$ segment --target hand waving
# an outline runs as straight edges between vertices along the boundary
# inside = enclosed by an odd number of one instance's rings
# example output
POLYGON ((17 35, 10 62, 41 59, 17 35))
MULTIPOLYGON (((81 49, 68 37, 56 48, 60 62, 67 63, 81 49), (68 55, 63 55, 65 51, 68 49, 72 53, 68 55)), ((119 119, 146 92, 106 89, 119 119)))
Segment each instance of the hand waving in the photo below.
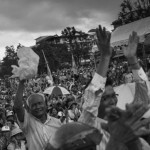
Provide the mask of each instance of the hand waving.
POLYGON ((96 29, 97 40, 96 41, 99 51, 101 51, 102 57, 103 58, 107 57, 111 57, 112 53, 112 48, 111 50, 110 43, 111 33, 107 31, 106 30, 105 26, 102 30, 102 28, 99 24, 99 28, 96 29))
POLYGON ((125 50, 124 48, 124 54, 126 58, 131 58, 136 56, 137 48, 139 42, 139 38, 136 32, 133 31, 131 35, 129 37, 128 46, 125 50))

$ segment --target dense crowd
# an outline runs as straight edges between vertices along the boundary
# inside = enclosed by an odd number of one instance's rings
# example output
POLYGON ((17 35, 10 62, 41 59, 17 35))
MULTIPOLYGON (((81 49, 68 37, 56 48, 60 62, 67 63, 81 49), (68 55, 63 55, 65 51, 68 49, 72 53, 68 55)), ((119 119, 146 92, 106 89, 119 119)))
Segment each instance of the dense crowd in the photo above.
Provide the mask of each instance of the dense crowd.
MULTIPOLYGON (((46 106, 46 114, 51 117, 52 123, 51 136, 56 132, 60 137, 66 139, 68 131, 71 135, 74 129, 79 135, 83 131, 88 134, 92 129, 85 127, 79 132, 78 126, 82 127, 78 122, 92 126, 93 120, 88 116, 93 116, 99 118, 100 120, 96 119, 97 125, 94 125, 95 129, 103 135, 100 144, 96 144, 98 150, 110 150, 113 142, 109 139, 117 139, 121 144, 127 145, 127 149, 131 149, 132 141, 137 142, 139 137, 142 138, 141 134, 137 135, 133 131, 141 127, 145 127, 149 121, 143 118, 144 121, 135 129, 129 127, 133 125, 130 121, 125 130, 117 121, 126 113, 131 113, 131 120, 133 113, 137 114, 136 119, 133 118, 135 124, 148 109, 144 104, 138 103, 128 108, 129 112, 127 111, 123 112, 116 107, 107 111, 103 109, 112 106, 116 106, 117 100, 117 96, 112 87, 118 86, 122 84, 130 83, 136 81, 134 76, 133 69, 138 70, 143 64, 141 60, 136 59, 137 62, 131 62, 126 54, 127 60, 112 60, 109 64, 105 60, 100 61, 101 66, 97 65, 97 68, 90 64, 86 66, 82 66, 78 68, 78 72, 75 74, 72 70, 72 68, 65 68, 56 72, 52 72, 53 81, 52 82, 47 74, 38 75, 34 78, 27 80, 20 81, 19 78, 14 78, 6 77, 0 80, 0 126, 1 130, 0 135, 0 150, 25 150, 27 149, 32 150, 36 148, 36 145, 43 149, 52 149, 52 146, 58 148, 56 145, 61 145, 61 141, 57 140, 60 138, 54 138, 55 140, 54 145, 47 145, 50 139, 47 132, 50 131, 46 125, 48 124, 47 119, 36 115, 42 113, 42 108, 44 112, 44 106, 41 107, 42 103, 40 100, 41 96, 46 106), (61 94, 43 93, 46 89, 53 86, 64 87, 70 94, 65 95, 61 94), (130 139, 127 135, 127 139, 119 139, 120 136, 116 132, 125 134, 126 131, 130 131, 134 136, 130 139), (68 125, 70 122, 75 124, 72 129, 63 127, 63 125, 68 125), (106 127, 102 130, 101 123, 106 123, 109 122, 110 128, 106 127), (109 96, 107 95, 106 89, 113 93, 109 96), (107 82, 102 77, 107 77, 107 82), (17 100, 22 97, 22 102, 17 100), (103 67, 108 67, 108 69, 104 69, 103 67), (100 78, 98 75, 102 76, 99 83, 100 78), (118 112, 119 116, 114 113, 118 112), (137 64, 139 68, 135 68, 137 64), (37 110, 33 108, 39 107, 37 110), (144 110, 141 112, 141 107, 144 110), (36 99, 35 103, 33 99, 36 99), (101 98, 101 104, 99 103, 101 98), (33 104, 39 102, 39 104, 33 104), (25 109, 25 111, 21 110, 25 109), (114 123, 115 127, 112 123, 114 123), (35 142, 39 141, 39 143, 35 142)), ((143 146, 150 148, 148 143, 150 143, 149 136, 144 136, 141 143, 147 143, 143 146)), ((122 146, 117 147, 118 143, 111 149, 123 150, 122 146)), ((140 149, 133 144, 133 150, 140 149)), ((93 140, 95 144, 95 134, 92 133, 93 140)), ((123 121, 129 120, 126 115, 123 121)), ((108 54, 103 55, 106 57, 108 54)), ((144 82, 145 79, 141 78, 144 82)), ((109 50, 106 51, 109 53, 109 50)))

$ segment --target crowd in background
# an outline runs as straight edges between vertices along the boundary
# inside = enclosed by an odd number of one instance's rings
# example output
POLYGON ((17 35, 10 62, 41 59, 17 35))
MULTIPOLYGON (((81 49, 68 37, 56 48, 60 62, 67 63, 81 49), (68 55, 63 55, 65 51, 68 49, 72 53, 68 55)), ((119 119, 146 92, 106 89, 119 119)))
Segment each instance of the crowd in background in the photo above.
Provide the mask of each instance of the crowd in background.
MULTIPOLYGON (((47 106, 47 112, 49 115, 59 119, 64 124, 71 122, 76 122, 80 116, 82 110, 83 98, 82 96, 87 85, 92 78, 95 72, 95 68, 92 65, 82 66, 82 67, 78 68, 78 73, 74 74, 71 68, 67 69, 58 70, 57 72, 52 72, 52 75, 54 83, 53 86, 60 86, 65 88, 71 93, 68 95, 53 95, 45 94, 46 102, 47 106)), ((0 126, 1 130, 0 135, 0 150, 6 149, 13 150, 13 147, 21 146, 25 150, 26 148, 26 140, 21 130, 18 125, 17 118, 16 120, 15 112, 13 109, 13 103, 19 82, 19 79, 12 79, 8 77, 0 80, 0 126)), ((128 61, 120 60, 115 60, 111 61, 108 71, 107 76, 109 80, 113 86, 118 86, 122 84, 133 82, 133 76, 127 62, 128 61)), ((24 104, 26 108, 26 101, 27 97, 34 93, 44 92, 45 89, 51 86, 47 78, 48 78, 46 74, 42 74, 33 79, 28 80, 25 84, 24 99, 24 104)), ((139 60, 142 66, 142 60, 139 60)), ((147 64, 149 67, 149 60, 147 64)))

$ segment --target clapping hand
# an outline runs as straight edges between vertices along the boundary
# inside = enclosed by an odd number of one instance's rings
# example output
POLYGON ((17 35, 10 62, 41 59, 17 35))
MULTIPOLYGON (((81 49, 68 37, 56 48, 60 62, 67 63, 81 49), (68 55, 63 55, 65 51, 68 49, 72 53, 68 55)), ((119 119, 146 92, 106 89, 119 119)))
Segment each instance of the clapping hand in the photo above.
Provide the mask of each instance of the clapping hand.
POLYGON ((96 29, 97 40, 96 41, 99 51, 101 51, 102 58, 109 57, 111 57, 112 53, 112 48, 111 50, 110 43, 111 33, 107 31, 106 30, 105 26, 102 30, 102 28, 99 24, 99 28, 96 29))

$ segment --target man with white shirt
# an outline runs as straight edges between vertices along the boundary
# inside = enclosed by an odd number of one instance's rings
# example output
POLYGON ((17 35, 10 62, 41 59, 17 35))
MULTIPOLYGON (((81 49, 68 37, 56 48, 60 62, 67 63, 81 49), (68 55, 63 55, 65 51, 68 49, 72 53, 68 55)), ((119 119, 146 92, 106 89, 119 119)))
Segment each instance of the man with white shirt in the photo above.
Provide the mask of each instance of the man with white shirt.
POLYGON ((32 95, 28 97, 27 102, 28 108, 29 106, 29 111, 25 110, 23 106, 23 100, 22 102, 23 97, 24 83, 25 81, 21 80, 23 81, 20 81, 18 89, 14 103, 14 107, 15 111, 16 112, 20 127, 22 130, 27 140, 28 149, 31 150, 40 150, 45 149, 46 146, 51 137, 61 125, 61 124, 60 120, 47 115, 47 109, 45 101, 45 98, 43 94, 39 93, 32 94, 32 95))
MULTIPOLYGON (((106 30, 101 28, 101 25, 97 31, 97 36, 98 40, 97 41, 98 47, 102 54, 101 53, 101 58, 100 63, 94 76, 91 82, 87 88, 85 92, 84 98, 83 111, 79 119, 79 122, 85 123, 98 129, 103 135, 100 145, 97 145, 97 150, 105 150, 107 145, 109 141, 110 135, 108 131, 102 128, 102 123, 108 122, 104 119, 106 115, 106 109, 117 104, 117 98, 114 91, 112 86, 107 86, 105 89, 106 80, 106 76, 110 59, 111 57, 112 51, 110 47, 110 35, 106 30)), ((141 85, 143 83, 148 87, 147 80, 147 78, 143 70, 140 66, 137 60, 136 54, 138 42, 138 38, 137 33, 133 32, 129 39, 129 42, 128 47, 124 53, 127 59, 129 64, 131 67, 133 72, 133 76, 134 76, 137 82, 138 82, 142 81, 141 85)))

